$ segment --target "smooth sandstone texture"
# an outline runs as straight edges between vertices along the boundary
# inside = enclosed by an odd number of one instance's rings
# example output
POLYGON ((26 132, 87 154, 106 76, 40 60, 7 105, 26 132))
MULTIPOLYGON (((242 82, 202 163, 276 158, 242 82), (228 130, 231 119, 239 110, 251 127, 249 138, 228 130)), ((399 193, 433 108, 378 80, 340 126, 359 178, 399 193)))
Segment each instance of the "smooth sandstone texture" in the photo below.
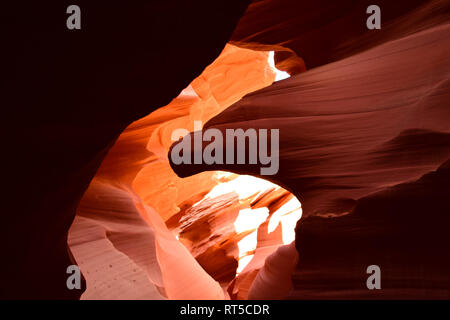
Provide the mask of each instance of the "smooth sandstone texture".
MULTIPOLYGON (((307 72, 276 83, 269 87, 248 95, 208 122, 203 129, 216 128, 223 132, 228 128, 280 129, 280 169, 276 175, 263 177, 287 187, 301 200, 306 215, 348 213, 358 198, 408 180, 419 178, 423 174, 435 169, 449 157, 448 138, 450 109, 446 105, 448 98, 450 56, 449 25, 443 25, 402 39, 390 42, 361 54, 307 72)), ((259 176, 259 166, 246 164, 198 165, 172 165, 175 171, 183 177, 204 170, 222 169, 259 176)))
MULTIPOLYGON (((189 212, 186 222, 198 212, 191 207, 217 184, 208 171, 183 180, 176 177, 167 161, 171 130, 179 126, 190 128, 193 120, 209 120, 246 94, 271 84, 273 75, 265 75, 265 53, 231 55, 203 78, 194 79, 219 55, 248 2, 240 1, 166 1, 162 3, 136 2, 129 6, 100 2, 86 3, 81 32, 67 32, 61 12, 65 12, 65 4, 4 4, 0 19, 7 26, 3 43, 6 54, 2 87, 5 127, 10 137, 4 147, 6 193, 0 244, 5 261, 0 270, 4 277, 0 291, 1 298, 79 298, 82 292, 66 290, 67 266, 76 262, 67 245, 70 226, 69 242, 89 284, 84 298, 150 298, 183 297, 188 287, 189 298, 263 297, 288 290, 290 281, 277 281, 269 266, 280 263, 275 250, 281 245, 279 229, 265 239, 270 220, 258 226, 258 246, 251 261, 230 284, 230 270, 236 267, 235 237, 228 246, 211 249, 182 240, 189 252, 174 240, 183 213, 189 212), (180 260, 194 277, 179 285, 180 260), (173 101, 171 110, 149 113, 169 103, 183 88, 186 92, 173 101), (221 257, 219 265, 209 263, 212 257, 221 257), (195 287, 196 276, 205 292, 195 287), (255 69, 247 67, 256 60, 255 69)), ((449 1, 382 1, 382 30, 370 32, 365 28, 365 10, 370 1, 321 1, 271 0, 254 2, 245 13, 233 35, 231 42, 242 47, 260 50, 276 50, 277 67, 295 74, 313 70, 246 97, 210 122, 207 126, 230 127, 271 126, 284 129, 281 172, 273 180, 296 194, 303 203, 306 218, 298 225, 296 247, 300 255, 291 298, 449 298, 448 222, 449 201, 448 169, 449 147, 449 76, 449 1), (380 264, 384 291, 369 291, 365 288, 366 266, 380 264)), ((202 171, 205 167, 172 167, 181 177, 202 171)), ((256 175, 257 167, 216 167, 256 175)), ((219 228, 200 232, 201 237, 219 233, 219 228)), ((218 212, 211 210, 208 215, 225 223, 218 212)), ((291 263, 297 257, 291 249, 291 263)))
POLYGON ((326 0, 313 1, 301 0, 265 0, 252 2, 240 20, 231 38, 231 43, 247 48, 258 50, 276 50, 277 69, 289 71, 293 75, 305 70, 305 66, 309 69, 343 59, 374 47, 391 40, 395 40, 445 22, 450 19, 450 6, 447 0, 400 0, 396 1, 384 0, 379 0, 375 3, 370 0, 344 0, 340 1, 326 0), (374 4, 378 5, 381 9, 382 26, 380 30, 371 31, 366 28, 366 20, 369 16, 366 12, 367 8, 374 4))
MULTIPOLYGON (((450 111, 448 107, 450 87, 450 24, 443 24, 399 39, 387 42, 363 53, 300 74, 248 95, 207 123, 203 129, 216 128, 223 132, 228 128, 280 128, 280 170, 276 175, 264 177, 293 192, 302 203, 305 218, 298 224, 296 244, 301 259, 296 274, 295 298, 324 297, 328 298, 387 297, 424 298, 449 296, 448 269, 448 256, 445 252, 448 241, 447 233, 440 231, 442 224, 446 225, 448 208, 448 187, 442 181, 446 175, 446 166, 435 172, 450 156, 450 111), (389 290, 367 290, 365 269, 372 264, 378 264, 385 273, 384 287, 389 290), (429 199, 431 203, 415 208, 406 202, 405 196, 413 203, 429 199), (368 201, 375 206, 379 197, 380 212, 362 205, 368 201), (426 188, 436 189, 436 195, 430 195, 426 188), (414 183, 410 188, 402 187, 407 182, 414 183), (421 230, 420 224, 428 226, 421 230)), ((225 170, 259 176, 259 165, 175 165, 171 167, 182 177, 206 170, 225 170)))
POLYGON ((298 254, 294 244, 279 247, 276 251, 266 258, 264 266, 258 273, 249 291, 248 299, 253 300, 259 300, 282 299, 287 297, 291 288, 291 277, 298 261, 298 254))
MULTIPOLYGON (((275 72, 269 65, 267 52, 259 52, 227 45, 219 57, 176 98, 166 106, 131 124, 120 136, 106 157, 80 203, 75 220, 69 234, 69 245, 87 280, 87 289, 82 299, 205 299, 246 298, 254 276, 263 266, 266 258, 284 243, 282 229, 288 219, 296 218, 290 227, 291 232, 302 211, 289 192, 267 182, 262 183, 233 175, 208 172, 184 179, 177 177, 170 167, 166 153, 172 144, 171 133, 178 128, 193 130, 193 120, 207 121, 240 99, 246 94, 271 84, 275 78, 275 72), (246 213, 266 211, 259 223, 246 223, 246 214, 240 215, 246 213), (247 256, 254 259, 235 277, 241 259, 247 256), (254 239, 255 252, 246 252, 246 243, 254 239), (279 211, 284 204, 290 205, 289 211, 279 211)), ((290 278, 286 286, 290 286, 290 278)))
POLYGON ((2 212, 2 229, 0 241, 0 250, 6 262, 1 265, 0 272, 4 276, 0 296, 5 298, 74 299, 81 295, 82 290, 68 290, 66 286, 66 267, 74 263, 67 246, 67 233, 74 218, 77 205, 110 147, 128 125, 171 101, 221 53, 248 1, 134 1, 130 3, 102 1, 85 1, 78 3, 82 9, 82 30, 67 30, 66 25, 67 2, 10 2, 2 4, 0 15, 3 27, 2 46, 5 55, 2 61, 2 78, 1 93, 4 127, 9 137, 4 147, 3 167, 7 169, 4 183, 9 186, 4 195, 6 209, 2 212))

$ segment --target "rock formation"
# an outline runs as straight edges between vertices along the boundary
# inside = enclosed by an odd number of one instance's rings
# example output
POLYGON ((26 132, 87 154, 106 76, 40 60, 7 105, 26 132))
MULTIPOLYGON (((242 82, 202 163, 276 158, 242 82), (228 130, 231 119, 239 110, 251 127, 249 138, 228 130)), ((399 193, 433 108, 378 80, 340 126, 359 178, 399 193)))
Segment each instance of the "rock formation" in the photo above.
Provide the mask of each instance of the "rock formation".
MULTIPOLYGON (((6 23, 4 73, 1 89, 8 140, 5 147, 6 190, 0 246, 3 257, 0 298, 57 299, 380 299, 450 298, 448 236, 450 185, 450 3, 445 0, 377 1, 382 10, 382 29, 368 30, 365 23, 368 1, 333 0, 185 1, 141 2, 127 4, 83 3, 83 28, 75 33, 65 28, 65 4, 4 4, 0 19, 6 23), (279 170, 274 176, 261 176, 259 164, 175 164, 168 155, 178 143, 171 138, 175 129, 185 129, 194 138, 196 131, 236 129, 279 129, 279 170), (74 264, 79 266, 84 277, 82 290, 67 290, 67 266, 74 264), (367 290, 367 266, 380 265, 382 290, 367 290), (274 55, 275 68, 289 72, 291 78, 279 81, 269 59, 274 55)), ((223 154, 234 151, 224 147, 223 154)))
MULTIPOLYGON (((399 298, 449 298, 448 267, 449 260, 445 252, 449 239, 437 224, 446 224, 449 189, 444 181, 448 165, 443 165, 450 157, 449 123, 450 25, 444 23, 379 45, 366 51, 294 76, 247 96, 208 122, 202 130, 217 129, 222 132, 231 128, 280 128, 280 170, 276 175, 264 177, 292 191, 302 203, 304 217, 297 226, 296 246, 301 256, 295 276, 295 289, 291 294, 291 298, 399 298), (384 280, 384 290, 369 291, 365 286, 366 266, 378 263, 388 275, 384 280), (422 229, 427 224, 427 230, 435 230, 432 235, 422 229)), ((188 176, 204 170, 223 170, 260 176, 259 166, 217 164, 211 165, 171 165, 180 176, 188 176)), ((422 8, 410 13, 413 18, 422 8)))
POLYGON ((80 200, 110 147, 128 125, 171 101, 220 54, 248 3, 241 1, 169 1, 159 2, 139 1, 131 3, 83 2, 83 25, 79 33, 66 29, 66 3, 11 2, 3 4, 0 19, 5 23, 3 44, 5 55, 3 61, 2 102, 7 133, 10 137, 5 147, 8 188, 5 195, 7 212, 0 239, 2 254, 9 259, 0 269, 5 278, 1 287, 1 296, 8 298, 78 298, 81 294, 80 290, 66 290, 67 265, 75 264, 67 247, 67 234, 80 200))

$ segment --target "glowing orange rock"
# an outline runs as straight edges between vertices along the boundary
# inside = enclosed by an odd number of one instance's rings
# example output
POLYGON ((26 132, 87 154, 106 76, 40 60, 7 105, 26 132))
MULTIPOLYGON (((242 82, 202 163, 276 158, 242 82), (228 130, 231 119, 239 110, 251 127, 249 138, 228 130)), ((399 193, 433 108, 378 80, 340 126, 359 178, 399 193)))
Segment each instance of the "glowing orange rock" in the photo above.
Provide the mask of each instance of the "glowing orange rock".
MULTIPOLYGON (((182 243, 177 240, 175 231, 167 228, 166 223, 180 211, 179 206, 192 206, 219 182, 213 178, 214 173, 205 173, 185 179, 178 178, 169 165, 166 153, 172 143, 171 134, 174 129, 181 128, 192 129, 194 119, 205 122, 248 93, 271 84, 275 78, 275 72, 268 62, 269 53, 258 52, 227 45, 221 55, 175 99, 168 105, 133 123, 124 131, 106 157, 80 204, 77 217, 71 229, 69 242, 87 280, 88 289, 83 298, 157 298, 184 299, 225 299, 225 291, 198 263, 182 243), (120 269, 120 275, 133 274, 132 270, 138 270, 141 283, 134 288, 139 292, 134 292, 121 280, 113 286, 123 295, 110 294, 108 286, 111 277, 103 277, 94 270, 104 270, 111 259, 117 260, 113 266, 120 269), (111 230, 120 233, 120 239, 110 236, 111 230), (137 221, 141 225, 138 233, 133 227, 137 221), (141 282, 146 274, 149 280, 141 282), (95 283, 103 285, 96 288, 95 283), (135 248, 130 244, 135 241, 135 248), (96 259, 90 260, 95 255, 96 259)), ((281 237, 277 245, 283 244, 281 237)), ((238 242, 238 238, 229 241, 238 242)))

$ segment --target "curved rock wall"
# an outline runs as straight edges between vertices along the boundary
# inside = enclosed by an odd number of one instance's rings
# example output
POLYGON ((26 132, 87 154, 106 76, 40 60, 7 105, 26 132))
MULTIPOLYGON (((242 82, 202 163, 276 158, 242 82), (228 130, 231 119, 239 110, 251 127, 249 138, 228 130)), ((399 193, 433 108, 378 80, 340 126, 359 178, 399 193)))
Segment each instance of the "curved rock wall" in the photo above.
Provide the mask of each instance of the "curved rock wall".
MULTIPOLYGON (((295 289, 291 296, 295 298, 449 298, 447 245, 449 240, 446 232, 440 228, 447 223, 449 187, 446 181, 448 165, 443 165, 450 157, 450 111, 448 107, 450 87, 450 24, 444 23, 419 32, 386 42, 362 53, 305 72, 248 95, 212 119, 204 126, 204 130, 219 129, 225 136, 225 130, 232 128, 279 129, 279 171, 273 176, 263 176, 291 191, 301 200, 305 218, 298 224, 296 244, 300 257, 295 277, 295 289), (366 267, 373 265, 380 265, 385 275, 382 290, 366 290, 366 267)), ((223 170, 259 176, 261 163, 257 165, 221 164, 178 165, 171 163, 174 170, 182 177, 207 170, 223 170)), ((231 151, 224 146, 224 154, 231 151)))
MULTIPOLYGON (((123 132, 109 152, 80 203, 76 218, 69 234, 69 245, 87 280, 87 290, 82 298, 173 299, 203 299, 246 298, 254 276, 264 264, 265 258, 283 244, 282 231, 284 220, 297 216, 290 228, 292 232, 300 209, 300 203, 294 204, 290 193, 272 184, 225 174, 220 179, 215 172, 208 172, 185 179, 178 178, 169 165, 167 152, 172 143, 171 134, 177 127, 193 131, 193 121, 207 121, 246 94, 271 84, 275 78, 275 70, 269 65, 267 52, 259 52, 227 45, 221 55, 175 99, 168 105, 133 123, 123 132), (236 224, 242 213, 249 213, 253 210, 263 210, 267 212, 256 225, 236 224), (254 248, 244 250, 244 244, 254 238, 254 248), (279 208, 289 203, 291 208, 283 213, 279 208), (252 259, 245 269, 240 259, 252 259), (235 282, 236 272, 240 264, 242 270, 235 282), (232 289, 227 288, 233 280, 232 289), (267 231, 270 222, 272 231, 267 231)), ((285 286, 290 287, 290 278, 285 286)))

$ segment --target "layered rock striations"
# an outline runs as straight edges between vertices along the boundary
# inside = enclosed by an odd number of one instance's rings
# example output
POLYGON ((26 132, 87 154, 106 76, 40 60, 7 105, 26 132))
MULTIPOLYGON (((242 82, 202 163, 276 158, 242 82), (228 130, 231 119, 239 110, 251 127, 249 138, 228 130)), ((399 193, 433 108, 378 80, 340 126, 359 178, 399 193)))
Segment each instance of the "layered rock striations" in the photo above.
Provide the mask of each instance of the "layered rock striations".
MULTIPOLYGON (((360 54, 307 71, 248 95, 209 121, 202 130, 219 129, 225 137, 225 129, 279 129, 279 170, 274 176, 262 176, 293 192, 301 202, 305 218, 298 223, 296 244, 300 258, 295 278, 296 284, 292 298, 355 298, 362 297, 449 298, 449 290, 446 248, 449 242, 441 225, 446 225, 448 208, 448 187, 444 181, 448 165, 443 165, 450 157, 450 111, 448 107, 450 87, 450 24, 444 23, 431 28, 384 43, 360 54), (367 266, 379 265, 385 274, 383 290, 366 290, 367 266)), ((172 164, 173 169, 182 177, 206 170, 224 170, 260 176, 261 165, 235 164, 172 164)), ((223 152, 233 152, 225 146, 223 152)))
MULTIPOLYGON (((382 30, 367 30, 365 22, 369 1, 316 1, 272 0, 250 1, 138 2, 130 5, 85 3, 81 32, 69 32, 64 25, 65 4, 5 4, 0 17, 7 25, 4 43, 6 55, 2 91, 5 125, 10 138, 5 148, 7 193, 0 242, 4 262, 0 270, 4 277, 0 290, 1 298, 82 299, 265 299, 450 298, 448 243, 450 128, 450 3, 444 0, 378 1, 382 11, 382 30), (279 168, 274 175, 261 176, 261 164, 174 164, 169 155, 176 145, 171 133, 182 128, 184 132, 237 129, 279 129, 279 168), (67 290, 67 266, 78 264, 84 276, 82 290, 67 290), (367 290, 367 266, 380 266, 382 290, 367 290), (292 78, 273 83, 277 72, 269 65, 269 51, 274 51, 276 68, 290 72, 292 78)), ((223 153, 237 152, 224 146, 223 153)))
POLYGON ((221 53, 248 1, 139 1, 131 3, 82 2, 82 30, 76 31, 66 29, 67 3, 13 2, 3 4, 0 18, 4 25, 2 72, 3 76, 1 91, 4 127, 10 138, 4 148, 7 190, 4 196, 7 210, 2 215, 1 250, 7 262, 1 265, 1 273, 5 275, 0 294, 4 298, 71 299, 81 296, 82 290, 68 290, 66 286, 67 266, 76 263, 70 256, 67 244, 67 234, 80 200, 110 147, 128 125, 171 101, 221 53))
POLYGON ((265 0, 252 2, 240 20, 230 40, 234 44, 247 48, 258 50, 277 50, 276 56, 277 68, 295 74, 305 70, 305 66, 310 69, 351 56, 379 45, 385 42, 401 38, 419 31, 447 22, 450 18, 450 7, 447 0, 402 0, 398 1, 380 0, 375 3, 368 0, 346 0, 337 2, 332 0, 310 1, 288 0, 265 0), (368 30, 366 26, 367 8, 374 4, 378 5, 381 10, 382 27, 378 30, 368 30))
MULTIPOLYGON (((300 203, 287 191, 267 181, 223 172, 207 172, 185 179, 178 178, 169 165, 167 153, 172 143, 172 132, 177 129, 193 130, 195 121, 205 122, 239 100, 246 94, 269 85, 275 80, 275 71, 269 64, 269 53, 249 50, 227 45, 219 57, 176 98, 168 105, 131 124, 120 136, 107 155, 81 201, 69 235, 69 245, 86 279, 87 289, 81 299, 244 299, 248 297, 253 280, 269 255, 273 254, 281 246, 293 242, 295 222, 301 217, 300 203)), ((285 283, 278 283, 279 290, 271 297, 280 299, 286 296, 292 283, 289 276, 285 283)), ((295 264, 297 253, 292 244, 286 252, 290 252, 291 262, 295 264)), ((264 280, 258 286, 265 286, 264 280)))

